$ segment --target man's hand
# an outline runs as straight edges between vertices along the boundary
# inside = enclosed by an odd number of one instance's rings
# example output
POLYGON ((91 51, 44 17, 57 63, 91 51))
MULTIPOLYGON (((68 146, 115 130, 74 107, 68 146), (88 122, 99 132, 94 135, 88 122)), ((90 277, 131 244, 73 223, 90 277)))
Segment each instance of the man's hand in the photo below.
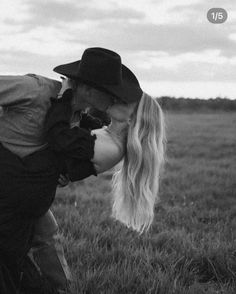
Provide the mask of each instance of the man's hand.
POLYGON ((73 89, 74 87, 74 81, 70 79, 62 77, 61 76, 62 82, 62 86, 60 91, 57 96, 58 99, 60 99, 65 91, 68 89, 73 89))
POLYGON ((69 180, 70 182, 68 175, 63 175, 61 174, 58 180, 58 187, 64 187, 69 184, 69 180))

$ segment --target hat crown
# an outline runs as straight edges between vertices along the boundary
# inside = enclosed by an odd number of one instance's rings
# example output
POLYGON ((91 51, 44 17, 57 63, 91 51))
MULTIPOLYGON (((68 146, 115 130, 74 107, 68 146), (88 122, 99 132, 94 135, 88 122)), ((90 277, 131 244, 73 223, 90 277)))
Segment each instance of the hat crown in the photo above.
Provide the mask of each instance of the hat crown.
POLYGON ((122 64, 120 55, 113 51, 107 49, 96 47, 92 47, 94 48, 89 48, 85 50, 82 56, 81 61, 78 67, 78 74, 84 77, 84 79, 96 82, 97 83, 105 85, 117 85, 121 84, 122 80, 122 64))
POLYGON ((140 101, 143 92, 136 77, 132 71, 124 65, 122 64, 120 55, 115 52, 108 49, 97 47, 93 47, 85 50, 81 59, 70 63, 60 65, 54 68, 54 71, 58 73, 66 76, 71 79, 78 80, 92 87, 115 96, 116 97, 126 102, 140 101))

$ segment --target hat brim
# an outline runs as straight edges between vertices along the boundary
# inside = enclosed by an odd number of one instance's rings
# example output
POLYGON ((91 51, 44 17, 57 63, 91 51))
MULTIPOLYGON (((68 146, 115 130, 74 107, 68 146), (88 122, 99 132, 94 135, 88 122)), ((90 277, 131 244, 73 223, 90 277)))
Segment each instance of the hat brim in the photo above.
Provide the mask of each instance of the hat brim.
POLYGON ((122 64, 122 80, 121 84, 117 85, 113 85, 99 84, 93 82, 85 79, 78 72, 78 68, 81 60, 78 61, 57 66, 52 70, 67 77, 71 79, 83 81, 85 83, 105 92, 107 92, 113 95, 117 98, 122 100, 128 103, 135 102, 140 100, 143 92, 136 77, 129 68, 122 64))

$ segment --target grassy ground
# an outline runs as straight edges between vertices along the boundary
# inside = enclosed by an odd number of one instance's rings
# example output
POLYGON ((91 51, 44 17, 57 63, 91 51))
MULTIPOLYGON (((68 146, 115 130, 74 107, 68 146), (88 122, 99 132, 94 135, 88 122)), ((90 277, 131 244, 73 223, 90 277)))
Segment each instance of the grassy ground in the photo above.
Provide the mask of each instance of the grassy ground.
POLYGON ((62 239, 69 263, 72 268, 76 283, 73 288, 73 293, 132 293, 147 294, 156 293, 165 294, 176 293, 183 294, 218 293, 231 294, 236 293, 236 113, 208 113, 176 114, 166 112, 167 136, 168 141, 167 150, 167 160, 160 188, 161 203, 156 206, 154 222, 149 232, 141 237, 121 224, 111 219, 110 187, 111 171, 97 177, 91 177, 83 181, 58 190, 57 197, 54 203, 53 209, 60 226, 62 239))

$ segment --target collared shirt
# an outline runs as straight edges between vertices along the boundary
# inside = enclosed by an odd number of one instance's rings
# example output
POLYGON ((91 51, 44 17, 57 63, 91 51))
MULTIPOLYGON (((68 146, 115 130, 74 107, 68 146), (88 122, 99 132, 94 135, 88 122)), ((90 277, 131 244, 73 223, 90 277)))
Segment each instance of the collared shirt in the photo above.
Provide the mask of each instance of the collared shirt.
POLYGON ((21 157, 23 157, 46 147, 43 129, 44 127, 44 120, 47 112, 51 105, 50 97, 56 97, 61 87, 61 83, 58 81, 34 74, 26 74, 28 75, 16 76, 0 76, 0 105, 2 108, 2 114, 0 110, 0 141, 4 147, 21 157))

